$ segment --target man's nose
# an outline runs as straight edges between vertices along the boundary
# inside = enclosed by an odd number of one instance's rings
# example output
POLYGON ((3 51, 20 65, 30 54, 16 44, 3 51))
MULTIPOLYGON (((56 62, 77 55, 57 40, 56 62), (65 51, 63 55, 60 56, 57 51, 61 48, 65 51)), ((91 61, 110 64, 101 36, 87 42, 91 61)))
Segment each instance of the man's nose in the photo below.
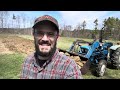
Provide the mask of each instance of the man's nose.
POLYGON ((42 38, 42 40, 47 41, 48 39, 48 37, 45 33, 42 38))

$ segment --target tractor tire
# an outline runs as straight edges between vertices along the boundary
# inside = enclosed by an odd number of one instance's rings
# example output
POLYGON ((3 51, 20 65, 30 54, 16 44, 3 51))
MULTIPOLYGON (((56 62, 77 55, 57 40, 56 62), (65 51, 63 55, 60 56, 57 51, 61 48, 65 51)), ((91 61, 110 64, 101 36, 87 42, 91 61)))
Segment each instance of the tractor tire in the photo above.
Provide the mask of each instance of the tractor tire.
POLYGON ((96 68, 96 76, 101 77, 103 76, 106 70, 107 65, 107 61, 105 60, 100 60, 96 68))
POLYGON ((116 69, 120 69, 120 48, 116 49, 118 50, 115 50, 111 56, 111 61, 112 67, 116 69))

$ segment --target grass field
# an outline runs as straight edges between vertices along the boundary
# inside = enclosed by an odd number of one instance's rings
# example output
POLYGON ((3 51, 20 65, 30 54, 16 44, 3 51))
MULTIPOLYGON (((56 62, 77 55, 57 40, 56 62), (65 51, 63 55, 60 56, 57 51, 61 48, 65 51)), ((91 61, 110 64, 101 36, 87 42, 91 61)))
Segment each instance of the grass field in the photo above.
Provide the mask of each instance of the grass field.
POLYGON ((0 79, 19 79, 20 78, 21 66, 23 62, 24 57, 25 56, 19 53, 14 53, 16 54, 8 54, 0 55, 0 79))
MULTIPOLYGON (((21 66, 23 62, 25 57, 26 57, 26 54, 25 53, 20 51, 19 53, 19 49, 18 47, 17 52, 15 51, 11 51, 14 53, 10 53, 2 54, 0 52, 0 79, 19 79, 21 70, 21 66)), ((105 75, 102 77, 97 77, 93 75, 92 75, 90 71, 85 75, 83 75, 84 79, 120 79, 120 70, 116 70, 108 68, 107 69, 105 75)), ((65 50, 69 49, 69 48, 74 40, 78 38, 61 37, 58 40, 57 47, 60 48, 65 49, 65 50)), ((19 39, 22 39, 22 41, 24 40, 26 41, 30 39, 31 40, 33 40, 33 37, 32 36, 24 35, 16 35, 19 36, 19 39)), ((17 38, 15 34, 14 36, 12 35, 0 35, 0 39, 2 40, 6 37, 8 37, 9 40, 11 37, 15 40, 17 40, 17 38)), ((86 39, 87 41, 91 41, 91 39, 86 39)), ((23 47, 21 46, 20 48, 26 47, 23 44, 23 47)), ((15 42, 16 44, 14 45, 17 45, 17 42, 15 42)), ((8 49, 11 50, 15 50, 13 49, 8 49)), ((5 47, 7 48, 6 45, 5 47)), ((3 52, 5 51, 0 51, 3 52)), ((10 45, 9 47, 11 47, 10 45)))

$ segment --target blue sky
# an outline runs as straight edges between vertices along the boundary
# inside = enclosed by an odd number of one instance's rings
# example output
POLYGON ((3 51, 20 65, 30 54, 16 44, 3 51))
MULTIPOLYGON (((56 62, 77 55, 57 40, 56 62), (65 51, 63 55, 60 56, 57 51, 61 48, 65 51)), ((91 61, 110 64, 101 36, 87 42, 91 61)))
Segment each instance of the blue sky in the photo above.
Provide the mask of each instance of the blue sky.
MULTIPOLYGON (((105 18, 112 17, 116 17, 120 19, 120 11, 11 11, 9 12, 12 17, 13 13, 16 17, 18 15, 22 15, 22 14, 32 19, 30 19, 31 21, 29 22, 32 22, 35 18, 46 14, 49 15, 50 15, 56 18, 58 21, 60 25, 61 28, 64 24, 67 25, 72 25, 73 29, 77 24, 80 24, 85 20, 87 24, 86 28, 90 29, 94 29, 94 23, 93 23, 95 19, 98 19, 98 26, 99 24, 98 28, 101 28, 102 27, 102 23, 105 18)), ((32 24, 31 25, 32 27, 32 24)))

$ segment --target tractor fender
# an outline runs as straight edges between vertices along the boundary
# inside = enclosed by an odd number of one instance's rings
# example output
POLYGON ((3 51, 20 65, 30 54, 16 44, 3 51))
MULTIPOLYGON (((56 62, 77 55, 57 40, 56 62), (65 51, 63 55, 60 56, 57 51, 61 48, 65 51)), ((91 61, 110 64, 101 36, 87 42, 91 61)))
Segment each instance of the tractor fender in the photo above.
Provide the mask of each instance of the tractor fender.
POLYGON ((120 47, 120 45, 115 45, 110 47, 111 50, 115 50, 120 47))

